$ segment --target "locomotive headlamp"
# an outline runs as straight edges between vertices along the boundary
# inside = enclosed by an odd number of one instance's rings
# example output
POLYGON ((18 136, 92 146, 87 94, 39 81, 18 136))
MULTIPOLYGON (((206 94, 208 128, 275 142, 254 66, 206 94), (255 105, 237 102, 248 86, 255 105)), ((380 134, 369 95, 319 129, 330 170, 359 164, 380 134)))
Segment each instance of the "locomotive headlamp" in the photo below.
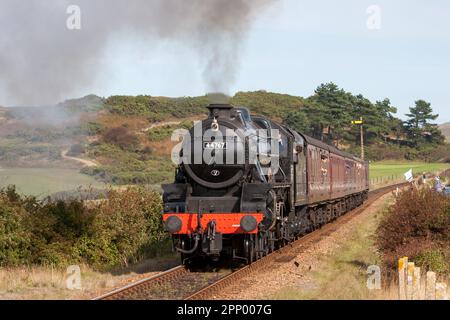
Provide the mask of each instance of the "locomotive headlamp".
POLYGON ((214 119, 212 124, 211 125, 211 130, 215 132, 219 131, 219 124, 217 120, 218 119, 214 119))
POLYGON ((182 226, 182 222, 179 217, 173 216, 172 216, 167 219, 165 224, 165 228, 168 232, 173 234, 178 232, 181 230, 182 226))
POLYGON ((257 227, 257 220, 252 216, 247 215, 241 218, 240 225, 241 229, 246 232, 250 232, 254 231, 257 227))
POLYGON ((266 166, 270 165, 271 161, 271 156, 267 154, 259 154, 259 159, 260 163, 262 166, 266 166))

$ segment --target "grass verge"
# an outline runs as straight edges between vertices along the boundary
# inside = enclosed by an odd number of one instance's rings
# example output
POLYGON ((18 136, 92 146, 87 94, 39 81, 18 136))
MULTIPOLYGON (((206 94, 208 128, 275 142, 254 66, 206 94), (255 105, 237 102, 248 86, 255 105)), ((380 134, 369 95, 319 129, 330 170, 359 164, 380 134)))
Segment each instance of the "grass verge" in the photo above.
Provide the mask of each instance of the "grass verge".
POLYGON ((67 286, 67 281, 70 275, 64 268, 54 268, 41 266, 5 268, 0 269, 0 300, 71 300, 90 299, 116 288, 140 279, 151 274, 161 272, 175 266, 179 261, 177 257, 173 254, 168 254, 161 257, 144 261, 138 264, 111 272, 99 272, 85 265, 80 265, 81 277, 81 290, 70 290, 67 286))
POLYGON ((386 293, 378 290, 372 291, 368 289, 366 285, 367 279, 367 268, 372 265, 381 265, 382 259, 375 246, 375 240, 373 236, 376 229, 390 200, 386 200, 381 210, 362 219, 354 226, 348 235, 342 239, 336 239, 336 247, 330 253, 319 258, 318 266, 312 271, 310 280, 308 285, 284 288, 277 292, 272 298, 284 300, 348 300, 386 299, 386 293))

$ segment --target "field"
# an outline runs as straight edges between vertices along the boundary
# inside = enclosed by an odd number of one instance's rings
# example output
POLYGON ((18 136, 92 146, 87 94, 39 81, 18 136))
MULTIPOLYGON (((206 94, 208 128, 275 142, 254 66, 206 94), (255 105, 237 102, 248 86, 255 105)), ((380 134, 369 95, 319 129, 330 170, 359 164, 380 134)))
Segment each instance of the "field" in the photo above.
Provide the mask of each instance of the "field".
POLYGON ((394 177, 394 180, 400 180, 404 178, 402 175, 411 169, 413 169, 413 175, 421 174, 424 172, 430 172, 434 173, 441 172, 450 167, 450 164, 442 163, 409 162, 387 161, 380 162, 375 162, 370 164, 370 180, 379 179, 386 179, 394 177))
POLYGON ((101 183, 86 175, 79 173, 79 170, 75 169, 62 169, 40 168, 0 168, 0 189, 9 185, 15 185, 19 193, 27 195, 31 195, 39 197, 43 197, 57 192, 75 190, 80 187, 86 188, 90 187, 97 188, 105 188, 105 184, 101 183))

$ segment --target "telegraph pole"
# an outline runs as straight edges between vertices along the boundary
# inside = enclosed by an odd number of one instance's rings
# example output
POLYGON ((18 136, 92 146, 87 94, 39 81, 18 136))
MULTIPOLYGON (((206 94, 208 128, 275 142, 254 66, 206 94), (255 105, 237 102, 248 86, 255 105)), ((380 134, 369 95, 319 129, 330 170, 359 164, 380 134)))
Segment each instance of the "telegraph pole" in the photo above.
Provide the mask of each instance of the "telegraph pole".
POLYGON ((352 121, 352 124, 359 125, 360 127, 360 132, 361 150, 361 159, 364 160, 365 160, 364 140, 364 133, 363 126, 364 122, 362 117, 361 116, 360 120, 356 120, 352 121))

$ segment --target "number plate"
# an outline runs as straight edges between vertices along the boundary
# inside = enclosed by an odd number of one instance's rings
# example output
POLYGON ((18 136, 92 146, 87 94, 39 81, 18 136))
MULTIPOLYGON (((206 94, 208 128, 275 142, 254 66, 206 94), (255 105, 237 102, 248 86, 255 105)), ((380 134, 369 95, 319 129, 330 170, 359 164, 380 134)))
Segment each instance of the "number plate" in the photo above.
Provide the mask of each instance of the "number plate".
POLYGON ((227 149, 227 143, 225 142, 204 142, 204 149, 219 150, 223 150, 227 149))

